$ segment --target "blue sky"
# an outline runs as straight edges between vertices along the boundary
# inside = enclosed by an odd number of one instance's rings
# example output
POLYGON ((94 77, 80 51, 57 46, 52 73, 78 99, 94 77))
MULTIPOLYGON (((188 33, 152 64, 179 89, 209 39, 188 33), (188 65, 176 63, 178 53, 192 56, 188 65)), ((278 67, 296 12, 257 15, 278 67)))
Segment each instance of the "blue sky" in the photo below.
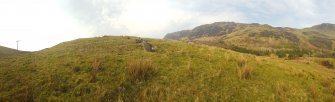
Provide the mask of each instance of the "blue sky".
POLYGON ((13 48, 16 48, 16 40, 21 40, 20 45, 21 50, 35 51, 50 47, 62 42, 79 38, 100 36, 105 35, 125 35, 146 37, 155 38, 161 38, 167 33, 173 32, 186 29, 191 29, 199 25, 222 21, 231 21, 245 23, 255 23, 268 24, 274 26, 281 26, 299 28, 308 27, 322 23, 335 23, 335 0, 0 0, 0 45, 13 48))

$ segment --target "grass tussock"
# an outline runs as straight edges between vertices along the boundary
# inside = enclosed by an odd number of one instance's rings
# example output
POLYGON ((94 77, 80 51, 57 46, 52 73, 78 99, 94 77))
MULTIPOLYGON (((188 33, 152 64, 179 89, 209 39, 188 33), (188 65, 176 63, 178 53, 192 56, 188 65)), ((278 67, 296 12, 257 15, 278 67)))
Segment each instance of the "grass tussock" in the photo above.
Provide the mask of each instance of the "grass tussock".
POLYGON ((128 63, 127 72, 130 78, 134 81, 142 81, 147 80, 155 74, 155 72, 156 72, 151 60, 133 60, 128 63))
POLYGON ((335 86, 334 84, 331 88, 330 86, 331 93, 335 98, 335 86))
POLYGON ((249 80, 252 78, 252 68, 247 66, 247 60, 244 58, 243 58, 239 60, 238 59, 237 63, 239 67, 238 74, 240 79, 244 79, 249 80))
POLYGON ((96 61, 95 59, 91 65, 92 67, 92 71, 96 73, 97 72, 102 70, 101 63, 101 61, 96 59, 96 61))
MULTIPOLYGON (((15 97, 15 98, 19 99, 24 102, 33 102, 34 98, 33 93, 32 91, 34 91, 29 87, 28 86, 23 88, 19 91, 17 92, 19 93, 14 93, 18 95, 15 97)), ((1 98, 0 100, 1 102, 1 98)))
POLYGON ((287 93, 289 91, 288 87, 283 83, 281 82, 277 84, 277 91, 276 89, 277 93, 277 100, 280 102, 288 102, 288 98, 287 93))
POLYGON ((240 80, 241 79, 249 80, 252 79, 252 69, 249 67, 242 67, 244 68, 240 68, 239 73, 240 80))
POLYGON ((192 76, 193 74, 193 72, 191 64, 192 64, 191 59, 189 59, 186 66, 185 72, 187 76, 192 76))
POLYGON ((317 87, 318 86, 312 85, 310 87, 309 85, 310 96, 314 99, 318 99, 318 98, 320 95, 319 91, 317 87))
POLYGON ((246 66, 247 62, 246 58, 243 57, 241 58, 237 61, 237 65, 241 68, 246 66))
POLYGON ((331 81, 328 79, 322 79, 320 82, 322 86, 326 87, 330 87, 331 85, 331 81))
POLYGON ((137 98, 139 98, 135 101, 142 102, 148 101, 152 102, 150 101, 155 102, 162 102, 167 99, 166 92, 167 94, 167 90, 165 88, 161 87, 156 87, 154 86, 149 88, 143 89, 142 90, 140 93, 141 94, 138 94, 137 98))
POLYGON ((91 69, 90 73, 92 77, 91 78, 91 82, 96 82, 97 81, 97 77, 96 77, 98 72, 101 71, 102 71, 102 67, 101 66, 102 64, 100 60, 97 59, 93 61, 91 65, 91 69))

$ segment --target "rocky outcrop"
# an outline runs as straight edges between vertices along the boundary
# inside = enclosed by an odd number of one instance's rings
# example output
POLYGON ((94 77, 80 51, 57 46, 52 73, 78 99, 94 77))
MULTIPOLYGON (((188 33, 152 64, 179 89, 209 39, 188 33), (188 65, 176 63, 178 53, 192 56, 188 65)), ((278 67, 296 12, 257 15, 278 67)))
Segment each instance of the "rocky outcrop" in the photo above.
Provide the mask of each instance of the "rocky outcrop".
POLYGON ((138 38, 134 40, 136 41, 134 42, 138 43, 142 43, 145 51, 150 52, 154 52, 155 51, 152 44, 151 44, 143 39, 139 38, 138 38))
POLYGON ((263 24, 251 23, 252 24, 229 22, 217 22, 215 23, 202 25, 195 28, 191 30, 185 30, 177 32, 167 34, 163 39, 168 39, 179 40, 201 44, 203 44, 231 49, 236 51, 256 54, 257 55, 264 55, 263 52, 264 52, 279 53, 290 51, 294 54, 300 56, 304 54, 311 54, 310 51, 316 54, 313 56, 329 56, 334 53, 335 56, 335 49, 334 45, 335 39, 335 24, 325 23, 308 28, 300 29, 291 28, 287 27, 273 27, 267 24, 263 24))
POLYGON ((152 44, 148 43, 147 41, 143 41, 143 44, 145 51, 150 52, 154 52, 154 50, 152 44))

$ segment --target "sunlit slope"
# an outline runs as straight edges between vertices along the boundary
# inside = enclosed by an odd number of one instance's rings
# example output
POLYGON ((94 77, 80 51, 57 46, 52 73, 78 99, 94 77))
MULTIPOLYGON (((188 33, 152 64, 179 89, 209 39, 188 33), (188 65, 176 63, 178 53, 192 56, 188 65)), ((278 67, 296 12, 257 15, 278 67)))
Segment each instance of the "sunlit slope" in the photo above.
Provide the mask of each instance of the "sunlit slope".
POLYGON ((169 102, 178 101, 260 101, 269 102, 276 101, 290 101, 294 102, 307 101, 335 101, 335 76, 333 67, 334 59, 306 58, 298 60, 288 60, 266 57, 257 57, 253 55, 239 53, 219 48, 199 45, 177 41, 150 39, 145 39, 148 43, 152 44, 155 52, 146 52, 143 47, 143 44, 138 42, 135 37, 101 37, 97 38, 88 38, 65 42, 51 48, 21 56, 13 57, 9 59, 0 59, 0 101, 165 101, 169 102), (328 64, 323 63, 327 60, 328 64))
POLYGON ((229 49, 240 52, 249 53, 257 55, 269 55, 274 54, 280 57, 284 57, 288 54, 292 58, 305 56, 326 57, 334 57, 335 53, 334 50, 335 46, 334 41, 335 41, 333 35, 335 35, 335 27, 331 26, 332 24, 327 25, 323 24, 304 29, 298 29, 283 27, 274 27, 267 25, 253 24, 249 24, 229 22, 215 22, 217 23, 203 25, 196 27, 192 30, 188 30, 172 33, 167 34, 164 39, 172 39, 185 41, 221 47, 229 49))

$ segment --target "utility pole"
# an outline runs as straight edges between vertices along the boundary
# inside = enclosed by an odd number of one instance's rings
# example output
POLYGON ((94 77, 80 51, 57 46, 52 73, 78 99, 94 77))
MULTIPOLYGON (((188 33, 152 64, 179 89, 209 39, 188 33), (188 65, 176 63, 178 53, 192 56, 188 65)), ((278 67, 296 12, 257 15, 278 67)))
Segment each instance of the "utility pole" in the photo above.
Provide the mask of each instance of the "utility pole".
POLYGON ((18 40, 16 41, 17 45, 17 51, 19 51, 19 41, 21 40, 18 40))

